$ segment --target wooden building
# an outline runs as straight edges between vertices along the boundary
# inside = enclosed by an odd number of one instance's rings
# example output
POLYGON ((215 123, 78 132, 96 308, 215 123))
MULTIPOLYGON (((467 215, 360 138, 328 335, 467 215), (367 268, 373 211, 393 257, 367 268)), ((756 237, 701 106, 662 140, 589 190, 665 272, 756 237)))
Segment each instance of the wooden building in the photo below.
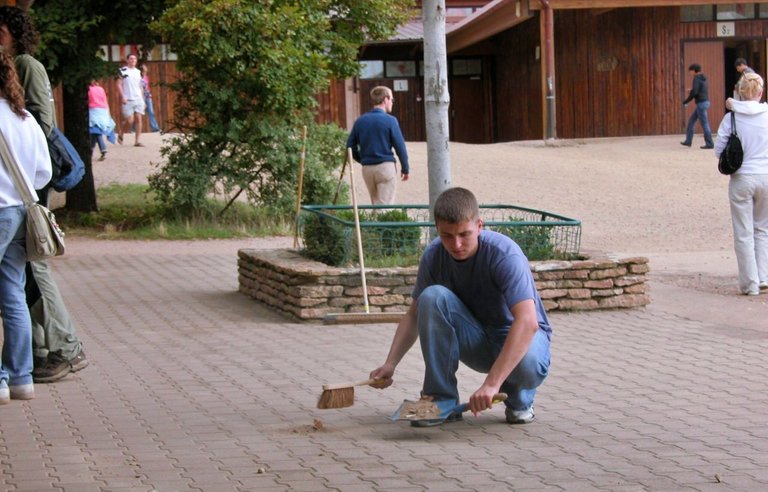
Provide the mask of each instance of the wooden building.
MULTIPOLYGON (((715 129, 724 113, 723 101, 732 93, 737 77, 733 61, 742 56, 754 70, 765 76, 768 35, 768 0, 737 3, 714 0, 539 0, 447 1, 447 37, 450 97, 450 133, 453 141, 480 143, 548 138, 575 138, 681 134, 694 105, 682 106, 693 79, 686 68, 693 62, 701 64, 710 84, 710 122, 715 129), (550 18, 552 30, 546 30, 550 18), (548 56, 552 67, 547 69, 548 56)), ((369 108, 368 93, 371 87, 384 84, 394 89, 396 101, 393 113, 398 117, 407 140, 425 140, 422 65, 421 20, 417 20, 403 27, 395 38, 363 47, 359 56, 365 67, 360 77, 335 86, 335 98, 341 106, 333 120, 349 128, 355 117, 369 108)))

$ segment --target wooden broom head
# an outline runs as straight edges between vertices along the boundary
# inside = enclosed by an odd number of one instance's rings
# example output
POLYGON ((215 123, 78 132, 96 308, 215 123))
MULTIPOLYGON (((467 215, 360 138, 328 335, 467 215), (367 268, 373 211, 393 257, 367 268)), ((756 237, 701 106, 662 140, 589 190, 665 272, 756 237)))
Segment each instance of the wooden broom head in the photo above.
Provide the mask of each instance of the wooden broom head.
POLYGON ((354 404, 354 387, 350 386, 336 389, 325 389, 322 393, 318 401, 317 408, 322 409, 334 409, 350 407, 354 404))

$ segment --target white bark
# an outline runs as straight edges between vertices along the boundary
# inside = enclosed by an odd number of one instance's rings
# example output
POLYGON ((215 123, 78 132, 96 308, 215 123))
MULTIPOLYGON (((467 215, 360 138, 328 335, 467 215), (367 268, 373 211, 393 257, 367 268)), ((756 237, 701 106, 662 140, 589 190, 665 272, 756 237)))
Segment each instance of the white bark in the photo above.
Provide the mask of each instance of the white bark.
POLYGON ((428 170, 429 198, 430 210, 433 210, 434 202, 441 193, 452 186, 449 143, 449 121, 448 112, 450 101, 447 72, 447 56, 445 30, 445 0, 424 0, 422 4, 424 40, 424 91, 428 170))

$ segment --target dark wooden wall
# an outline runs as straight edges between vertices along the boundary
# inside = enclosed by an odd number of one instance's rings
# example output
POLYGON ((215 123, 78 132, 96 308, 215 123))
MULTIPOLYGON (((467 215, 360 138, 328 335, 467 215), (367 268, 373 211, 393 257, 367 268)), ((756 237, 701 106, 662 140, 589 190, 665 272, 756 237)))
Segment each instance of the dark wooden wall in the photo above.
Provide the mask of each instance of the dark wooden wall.
MULTIPOLYGON (((146 62, 147 70, 147 75, 150 81, 153 104, 155 115, 162 132, 173 131, 173 107, 175 103, 176 95, 174 91, 165 84, 175 81, 177 77, 176 62, 163 61, 165 62, 146 62)), ((111 115, 117 125, 116 133, 122 123, 121 110, 121 103, 117 87, 118 79, 114 78, 99 80, 108 97, 111 115)), ((56 108, 57 124, 60 128, 64 128, 62 92, 60 85, 54 91, 54 99, 56 108)), ((150 132, 150 127, 146 115, 143 119, 142 132, 150 132)), ((115 65, 116 74, 119 66, 115 65)))
POLYGON ((345 81, 332 80, 328 89, 317 96, 318 106, 317 105, 315 120, 319 123, 336 123, 342 128, 346 128, 346 110, 345 87, 345 81))
POLYGON ((538 20, 530 20, 522 24, 504 32, 492 39, 495 52, 494 83, 494 117, 495 125, 494 141, 528 140, 542 138, 542 113, 541 60, 536 58, 536 48, 539 43, 539 27, 538 20))
POLYGON ((616 9, 601 13, 589 10, 557 11, 555 18, 555 29, 557 93, 557 133, 559 138, 603 137, 667 134, 680 132, 681 97, 680 88, 680 34, 679 8, 644 8, 640 9, 616 9))
MULTIPOLYGON (((172 132, 176 130, 173 121, 174 116, 173 111, 176 100, 176 93, 167 85, 177 79, 178 73, 175 62, 170 61, 146 62, 150 82, 155 115, 162 132, 172 132)), ((334 122, 344 129, 346 124, 345 104, 345 92, 344 81, 332 81, 328 89, 317 96, 318 106, 316 113, 316 121, 321 123, 334 122)), ((120 110, 121 106, 117 88, 118 78, 111 78, 98 81, 104 87, 109 100, 110 112, 118 127, 122 124, 120 110)), ((61 87, 57 87, 54 92, 58 127, 64 128, 62 94, 61 87)), ((145 114, 142 128, 143 132, 150 132, 149 124, 145 114)), ((115 65, 116 72, 120 65, 115 65)))

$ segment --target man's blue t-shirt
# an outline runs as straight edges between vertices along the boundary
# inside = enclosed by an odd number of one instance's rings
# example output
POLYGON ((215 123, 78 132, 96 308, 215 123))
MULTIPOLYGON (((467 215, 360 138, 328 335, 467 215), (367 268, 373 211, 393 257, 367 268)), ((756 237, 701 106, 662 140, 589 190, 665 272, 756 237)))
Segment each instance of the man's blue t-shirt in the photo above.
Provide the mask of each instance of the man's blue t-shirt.
POLYGON ((509 307, 531 298, 535 303, 539 327, 550 336, 552 331, 531 273, 528 260, 518 245, 509 237, 493 231, 481 230, 477 253, 465 261, 456 261, 443 246, 439 238, 430 243, 421 258, 416 283, 412 294, 415 302, 426 287, 437 284, 448 288, 460 299, 486 329, 508 329, 514 320, 509 307))

